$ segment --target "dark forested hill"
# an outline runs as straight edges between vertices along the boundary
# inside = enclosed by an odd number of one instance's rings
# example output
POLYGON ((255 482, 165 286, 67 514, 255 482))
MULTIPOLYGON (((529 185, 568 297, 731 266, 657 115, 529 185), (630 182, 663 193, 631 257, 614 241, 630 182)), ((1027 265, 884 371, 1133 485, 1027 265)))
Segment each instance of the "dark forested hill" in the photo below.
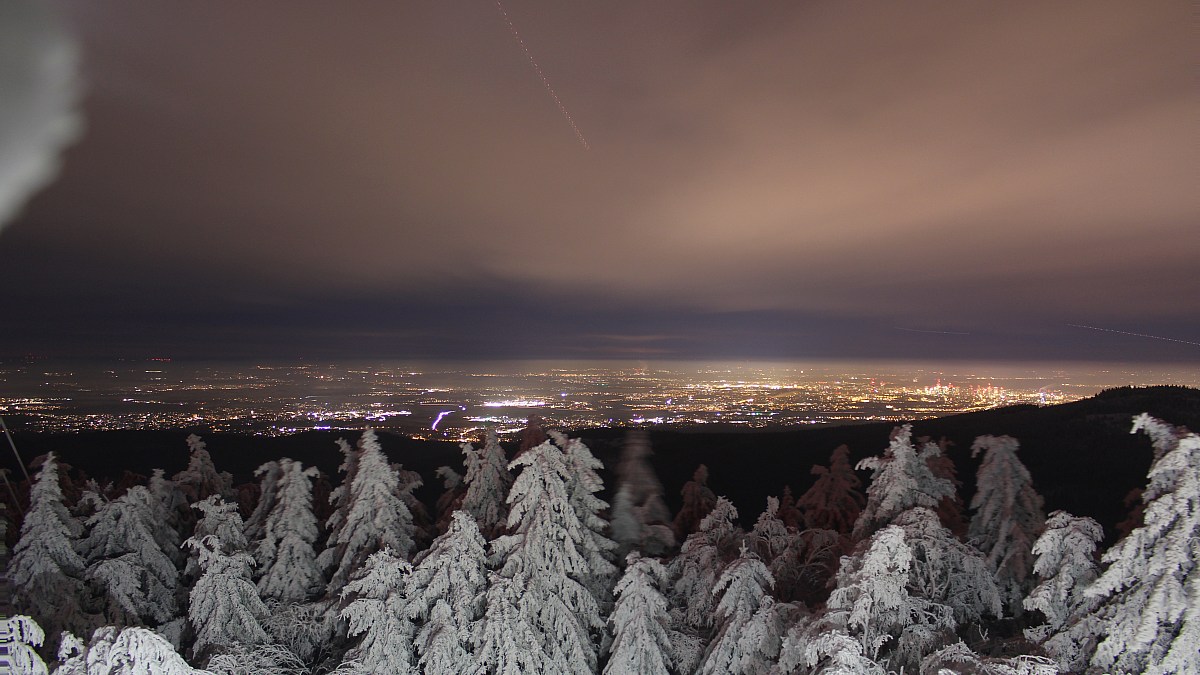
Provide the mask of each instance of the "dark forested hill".
MULTIPOLYGON (((1200 390, 1181 387, 1116 388, 1086 400, 1049 407, 1019 406, 913 422, 914 436, 948 440, 963 485, 961 494, 967 502, 974 490, 974 473, 979 461, 970 458, 970 446, 976 436, 1008 434, 1021 440, 1020 458, 1028 466, 1038 491, 1046 498, 1046 510, 1062 509, 1096 518, 1109 530, 1126 515, 1122 497, 1143 484, 1152 457, 1148 438, 1129 434, 1132 416, 1145 411, 1172 424, 1200 428, 1200 390)), ((743 523, 750 524, 765 505, 765 496, 779 494, 786 484, 798 495, 811 484, 810 466, 827 462, 834 447, 848 444, 853 461, 879 453, 886 447, 893 422, 771 431, 651 429, 654 461, 671 507, 678 507, 680 489, 700 462, 710 468, 709 486, 718 494, 727 495, 741 511, 743 523)), ((357 432, 312 432, 283 437, 262 437, 205 433, 201 430, 93 432, 64 435, 18 434, 16 440, 26 460, 52 450, 78 471, 100 478, 118 481, 126 470, 143 475, 160 466, 169 475, 186 467, 188 455, 185 437, 194 431, 203 435, 218 469, 233 473, 237 482, 248 481, 259 463, 285 456, 313 465, 335 478, 341 458, 333 440, 343 435, 355 441, 357 432)), ((417 495, 432 506, 441 488, 433 470, 446 463, 461 470, 461 455, 456 443, 419 441, 381 432, 381 443, 392 460, 421 473, 427 484, 417 495)), ((615 466, 624 434, 623 429, 587 429, 575 431, 610 469, 615 466)), ((19 476, 10 453, 5 450, 3 464, 19 476)), ((612 470, 604 473, 611 487, 612 470)))

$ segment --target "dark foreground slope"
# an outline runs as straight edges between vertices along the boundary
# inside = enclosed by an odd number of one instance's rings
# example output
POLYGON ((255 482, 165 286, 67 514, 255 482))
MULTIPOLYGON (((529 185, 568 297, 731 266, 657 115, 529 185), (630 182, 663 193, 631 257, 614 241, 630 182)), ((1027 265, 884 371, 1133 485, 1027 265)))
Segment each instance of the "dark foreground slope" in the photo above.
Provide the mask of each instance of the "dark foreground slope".
MULTIPOLYGON (((1030 469, 1037 489, 1045 497, 1047 510, 1062 509, 1094 517, 1110 529, 1126 515, 1121 499, 1131 490, 1143 485, 1151 457, 1149 440, 1129 433, 1132 417, 1144 411, 1177 425, 1200 428, 1200 390, 1181 387, 1119 388, 1082 401, 1050 407, 1019 406, 915 422, 913 435, 947 439, 963 485, 961 494, 967 501, 974 490, 974 474, 979 462, 970 457, 970 445, 979 434, 1012 435, 1021 441, 1020 457, 1030 469)), ((894 423, 886 423, 765 431, 703 431, 651 430, 655 464, 671 505, 678 506, 680 489, 700 462, 710 467, 709 486, 738 505, 744 522, 750 525, 765 505, 765 496, 778 495, 786 484, 798 495, 811 484, 810 466, 827 462, 833 448, 848 444, 854 461, 883 451, 894 423)), ((17 442, 27 460, 52 449, 78 470, 95 477, 118 480, 126 470, 145 475, 157 466, 172 474, 187 466, 186 437, 192 430, 169 431, 94 432, 65 435, 17 435, 17 442)), ((333 441, 341 435, 356 441, 356 432, 312 432, 284 437, 254 437, 202 432, 218 469, 234 473, 236 483, 247 481, 261 462, 287 456, 335 476, 341 457, 333 441)), ((427 484, 417 495, 432 506, 441 488, 433 471, 445 463, 461 470, 461 455, 456 443, 417 441, 381 432, 381 442, 392 460, 421 473, 427 484)), ((605 479, 610 486, 624 431, 620 429, 588 429, 570 433, 581 436, 608 468, 605 479)), ((16 470, 8 451, 2 464, 16 470)))

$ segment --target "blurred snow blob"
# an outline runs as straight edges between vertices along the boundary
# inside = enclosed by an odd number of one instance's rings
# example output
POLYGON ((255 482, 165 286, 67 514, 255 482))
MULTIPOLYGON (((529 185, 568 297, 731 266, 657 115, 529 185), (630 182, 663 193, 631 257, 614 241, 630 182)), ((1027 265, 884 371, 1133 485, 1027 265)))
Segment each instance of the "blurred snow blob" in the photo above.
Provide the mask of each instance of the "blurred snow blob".
POLYGON ((82 127, 82 120, 75 108, 79 90, 77 73, 78 55, 77 46, 59 22, 52 8, 42 0, 3 0, 0 4, 0 228, 16 216, 28 197, 51 181, 58 172, 60 150, 77 137, 82 127))

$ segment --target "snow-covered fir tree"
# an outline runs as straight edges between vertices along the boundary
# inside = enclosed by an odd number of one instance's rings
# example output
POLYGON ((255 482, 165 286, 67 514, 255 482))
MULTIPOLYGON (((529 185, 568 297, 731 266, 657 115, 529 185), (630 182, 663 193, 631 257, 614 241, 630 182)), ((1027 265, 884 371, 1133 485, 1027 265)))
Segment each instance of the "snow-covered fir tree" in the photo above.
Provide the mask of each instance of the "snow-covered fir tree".
POLYGON ((673 559, 670 566, 670 576, 674 581, 669 597, 678 628, 686 627, 698 631, 704 631, 712 626, 714 619, 712 590, 726 564, 725 552, 740 533, 734 524, 738 516, 735 506, 722 496, 706 517, 701 521, 699 530, 688 537, 683 544, 680 554, 673 559))
POLYGON ((0 618, 0 644, 4 645, 7 658, 0 665, 13 669, 9 672, 25 675, 48 675, 48 667, 37 651, 45 641, 45 633, 35 620, 25 614, 16 616, 0 618))
MULTIPOLYGON (((336 541, 344 527, 350 506, 350 488, 357 475, 359 454, 357 449, 352 446, 343 438, 338 438, 335 442, 344 459, 338 470, 344 475, 341 484, 331 490, 328 499, 332 510, 325 524, 328 542, 336 541)), ((338 552, 335 547, 327 546, 318 555, 318 564, 322 570, 328 571, 336 567, 338 561, 336 557, 338 552)))
POLYGON ((588 533, 581 540, 583 554, 589 571, 584 582, 597 601, 603 613, 607 614, 611 604, 611 591, 619 571, 612 561, 618 545, 606 535, 610 524, 600 515, 609 509, 608 503, 595 496, 605 488, 598 471, 604 467, 579 438, 569 439, 561 433, 552 431, 548 433, 564 454, 569 478, 567 484, 569 503, 588 533))
POLYGON ((1033 544, 1045 525, 1042 497, 1034 491, 1029 471, 1017 457, 1018 441, 1010 436, 979 436, 972 445, 973 456, 985 452, 976 480, 977 490, 969 505, 974 512, 968 528, 968 541, 983 552, 993 572, 1007 610, 1014 614, 1020 614, 1022 600, 1032 587, 1033 544))
MULTIPOLYGON (((412 569, 410 564, 388 547, 370 554, 352 581, 347 584, 342 592, 342 597, 349 602, 340 615, 349 621, 349 636, 361 636, 359 643, 347 654, 348 666, 338 671, 376 675, 405 675, 418 673, 413 644, 415 630, 410 617, 411 613, 405 593, 407 578, 412 569)), ((369 470, 371 464, 363 464, 362 471, 369 470)))
POLYGON ((411 535, 414 543, 411 550, 424 548, 431 540, 434 522, 426 506, 415 496, 415 491, 424 485, 424 480, 418 472, 405 469, 401 463, 391 463, 391 467, 397 476, 397 489, 396 494, 408 509, 412 523, 411 535))
POLYGON ((562 665, 551 660, 544 647, 544 631, 536 624, 537 616, 525 606, 525 591, 530 581, 521 575, 511 578, 494 573, 490 576, 485 600, 486 610, 484 617, 476 626, 476 673, 483 675, 519 675, 526 673, 591 672, 591 670, 575 671, 561 669, 562 665))
POLYGON ((475 623, 482 617, 487 574, 485 542, 473 517, 461 509, 452 515, 449 528, 420 557, 407 581, 406 592, 411 616, 420 621, 421 627, 416 639, 421 666, 425 673, 442 673, 449 675, 471 671, 474 661, 473 631, 475 623))
POLYGON ((1044 657, 1024 655, 1011 658, 985 657, 975 653, 961 640, 934 652, 924 658, 920 666, 920 673, 936 673, 940 675, 1057 675, 1060 668, 1052 661, 1044 657))
POLYGON ((262 464, 254 472, 254 476, 259 477, 259 491, 258 500, 252 513, 245 521, 245 531, 246 539, 253 545, 257 545, 262 539, 265 533, 267 519, 275 507, 277 499, 279 482, 282 476, 282 469, 279 462, 272 460, 262 464))
POLYGON ((160 514, 157 501, 145 486, 134 486, 119 498, 106 504, 88 520, 89 533, 81 543, 81 550, 88 564, 86 577, 102 594, 104 605, 104 617, 110 622, 123 625, 144 623, 150 625, 162 624, 174 618, 177 611, 175 595, 179 584, 179 573, 173 562, 160 547, 152 532, 160 514))
POLYGON ((706 465, 702 464, 696 468, 691 481, 686 482, 681 490, 682 498, 681 508, 672 523, 678 540, 683 540, 689 535, 697 531, 702 521, 716 505, 717 497, 707 484, 709 471, 706 465))
POLYGON ((978 550, 958 540, 942 523, 931 509, 917 506, 895 517, 893 523, 904 531, 906 544, 912 553, 913 561, 908 587, 911 592, 933 602, 950 607, 957 622, 966 625, 979 625, 985 617, 999 618, 1003 612, 1002 597, 987 562, 978 550))
POLYGON ((865 498, 860 490, 861 482, 849 462, 849 448, 842 444, 832 452, 829 467, 814 465, 810 472, 818 477, 813 485, 797 500, 797 505, 803 512, 806 526, 810 528, 831 530, 848 535, 852 530, 865 504, 865 498))
POLYGON ((721 574, 711 592, 720 599, 715 608, 717 631, 706 653, 698 675, 747 675, 765 673, 768 665, 756 643, 771 637, 764 634, 765 622, 760 618, 758 630, 748 630, 764 602, 772 602, 769 593, 774 581, 767 568, 760 559, 743 544, 740 557, 731 562, 721 574))
POLYGON ((15 546, 6 574, 11 584, 13 606, 33 618, 53 635, 60 630, 76 630, 83 625, 83 609, 81 604, 85 563, 76 550, 83 527, 69 512, 64 502, 58 474, 59 466, 54 454, 49 452, 30 490, 30 505, 21 527, 20 538, 15 546))
POLYGON ((204 441, 194 433, 187 437, 189 452, 189 463, 187 468, 174 476, 173 481, 178 485, 189 501, 193 503, 201 501, 213 495, 218 495, 227 500, 233 499, 231 474, 217 471, 204 441))
POLYGON ((759 559, 769 565, 789 547, 794 533, 790 532, 778 515, 779 507, 779 499, 770 495, 767 499, 767 508, 760 514, 747 538, 753 551, 758 555, 759 559))
POLYGON ((917 441, 923 449, 927 448, 926 462, 934 476, 948 480, 953 487, 953 494, 942 498, 934 510, 942 524, 958 538, 963 539, 967 536, 967 522, 964 516, 966 507, 959 493, 963 482, 958 478, 956 464, 948 454, 951 443, 945 439, 935 443, 925 436, 917 441))
POLYGON ((147 486, 153 498, 154 511, 155 515, 152 524, 152 532, 161 549, 177 567, 182 565, 186 556, 181 546, 184 523, 192 523, 189 505, 183 493, 174 482, 166 478, 163 469, 154 469, 147 486))
POLYGON ((638 550, 650 555, 662 555, 675 546, 675 539, 670 513, 663 499, 663 488, 649 461, 651 449, 648 433, 641 430, 629 430, 616 471, 617 477, 611 520, 612 539, 618 544, 617 555, 623 556, 633 550, 638 550))
POLYGON ((779 668, 782 673, 802 672, 799 668, 804 667, 806 672, 834 675, 887 675, 883 666, 865 656, 861 642, 840 629, 831 629, 808 637, 799 625, 784 641, 779 661, 779 668))
POLYGON ((95 630, 89 644, 85 646, 78 640, 72 637, 69 650, 60 650, 61 666, 54 671, 55 675, 214 675, 208 671, 193 669, 165 638, 152 631, 139 627, 127 627, 105 626, 95 630))
POLYGON ((670 634, 670 618, 667 612, 667 602, 661 591, 667 582, 667 569, 655 558, 643 558, 636 551, 627 555, 625 572, 615 587, 615 607, 610 619, 614 637, 604 675, 667 675, 674 664, 670 634))
POLYGON ((250 645, 268 642, 268 637, 262 626, 268 611, 258 595, 257 589, 251 579, 252 557, 244 552, 229 552, 217 535, 210 534, 188 539, 184 544, 197 553, 201 575, 191 590, 188 617, 196 635, 192 654, 201 657, 238 645, 250 645))
POLYGON ((591 634, 604 630, 597 600, 586 585, 593 575, 587 556, 593 532, 584 524, 571 504, 567 456, 548 440, 519 456, 511 463, 510 468, 521 468, 509 494, 510 509, 508 527, 512 533, 491 541, 493 558, 500 567, 499 574, 509 581, 506 593, 520 596, 519 611, 526 613, 524 623, 535 628, 538 644, 538 652, 528 658, 539 666, 530 672, 590 672, 595 670, 597 655, 591 634))
POLYGON ((494 430, 487 429, 483 449, 476 450, 469 444, 464 444, 462 448, 466 470, 464 480, 467 487, 461 508, 474 517, 485 539, 491 540, 503 533, 507 522, 507 499, 513 480, 505 453, 494 430))
MULTIPOLYGON (((244 534, 244 524, 239 513, 237 504, 225 501, 220 495, 211 495, 203 500, 192 505, 194 510, 202 514, 196 522, 192 538, 199 540, 209 535, 215 536, 221 543, 222 548, 226 553, 243 552, 248 551, 248 543, 244 534)), ((201 571, 199 548, 191 547, 192 552, 185 567, 185 579, 195 579, 201 571)))
POLYGON ((333 569, 332 578, 327 587, 330 593, 339 592, 354 571, 373 553, 388 548, 403 559, 408 557, 414 545, 412 515, 399 495, 399 477, 386 460, 374 431, 367 428, 359 442, 355 475, 348 493, 345 519, 338 531, 330 534, 329 547, 334 552, 325 558, 333 569))
POLYGON ((887 657, 895 668, 918 663, 922 657, 945 642, 956 626, 951 608, 912 594, 908 590, 914 561, 913 552, 906 540, 904 529, 894 524, 878 530, 866 544, 866 550, 857 555, 843 558, 836 587, 828 599, 825 621, 829 628, 841 631, 857 639, 866 658, 876 662, 887 657))
POLYGON ((1149 470, 1148 484, 1144 493, 1144 523, 1102 555, 1102 561, 1106 566, 1100 577, 1084 593, 1100 603, 1090 617, 1102 637, 1090 662, 1093 669, 1116 673, 1200 673, 1200 571, 1196 570, 1200 561, 1200 436, 1143 414, 1134 419, 1133 432, 1143 431, 1152 438, 1157 458, 1149 470))
POLYGON ((867 490, 867 502, 853 528, 853 538, 863 540, 880 528, 892 522, 893 518, 913 507, 936 509, 942 499, 956 493, 950 480, 934 476, 926 460, 938 451, 936 444, 928 444, 919 451, 913 447, 911 424, 893 429, 889 447, 882 456, 867 458, 859 462, 858 469, 868 468, 873 470, 872 480, 867 490))
POLYGON ((1042 645, 1043 649, 1066 671, 1079 672, 1085 667, 1094 647, 1094 640, 1088 627, 1078 625, 1079 620, 1094 608, 1095 600, 1084 597, 1084 591, 1099 575, 1096 548, 1103 535, 1102 527, 1092 518, 1074 516, 1064 511, 1055 511, 1048 517, 1045 529, 1032 548, 1035 559, 1033 572, 1040 582, 1024 600, 1024 609, 1042 612, 1045 622, 1024 631, 1027 638, 1042 645))
POLYGON ((324 582, 323 575, 317 565, 314 544, 319 535, 317 521, 312 508, 312 479, 318 474, 315 468, 304 469, 301 463, 285 458, 278 462, 280 474, 274 506, 265 520, 263 537, 257 548, 256 555, 260 571, 258 586, 262 598, 287 603, 302 602, 319 594, 324 582))

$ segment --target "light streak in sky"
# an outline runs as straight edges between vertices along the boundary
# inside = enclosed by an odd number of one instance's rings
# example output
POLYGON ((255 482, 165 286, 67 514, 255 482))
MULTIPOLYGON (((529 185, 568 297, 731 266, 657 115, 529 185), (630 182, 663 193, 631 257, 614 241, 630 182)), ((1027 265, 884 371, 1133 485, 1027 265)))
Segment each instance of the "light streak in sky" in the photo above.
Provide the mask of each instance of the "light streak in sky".
POLYGON ((952 335, 970 335, 970 333, 966 332, 945 331, 939 330, 928 330, 898 327, 894 327, 898 330, 909 332, 952 335))
POLYGON ((590 146, 580 129, 556 92, 509 16, 501 0, 496 0, 496 4, 507 26, 526 56, 534 71, 543 84, 559 110, 574 132, 577 139, 585 150, 590 150, 590 146))
POLYGON ((432 430, 436 431, 438 426, 444 417, 456 411, 452 410, 449 410, 440 412, 432 424, 431 427, 432 430))
POLYGON ((1178 343, 1196 346, 1200 346, 1200 342, 1190 341, 1160 336, 1151 335, 1097 327, 1075 324, 1066 324, 1072 327, 1119 334, 1160 340, 1178 343))

